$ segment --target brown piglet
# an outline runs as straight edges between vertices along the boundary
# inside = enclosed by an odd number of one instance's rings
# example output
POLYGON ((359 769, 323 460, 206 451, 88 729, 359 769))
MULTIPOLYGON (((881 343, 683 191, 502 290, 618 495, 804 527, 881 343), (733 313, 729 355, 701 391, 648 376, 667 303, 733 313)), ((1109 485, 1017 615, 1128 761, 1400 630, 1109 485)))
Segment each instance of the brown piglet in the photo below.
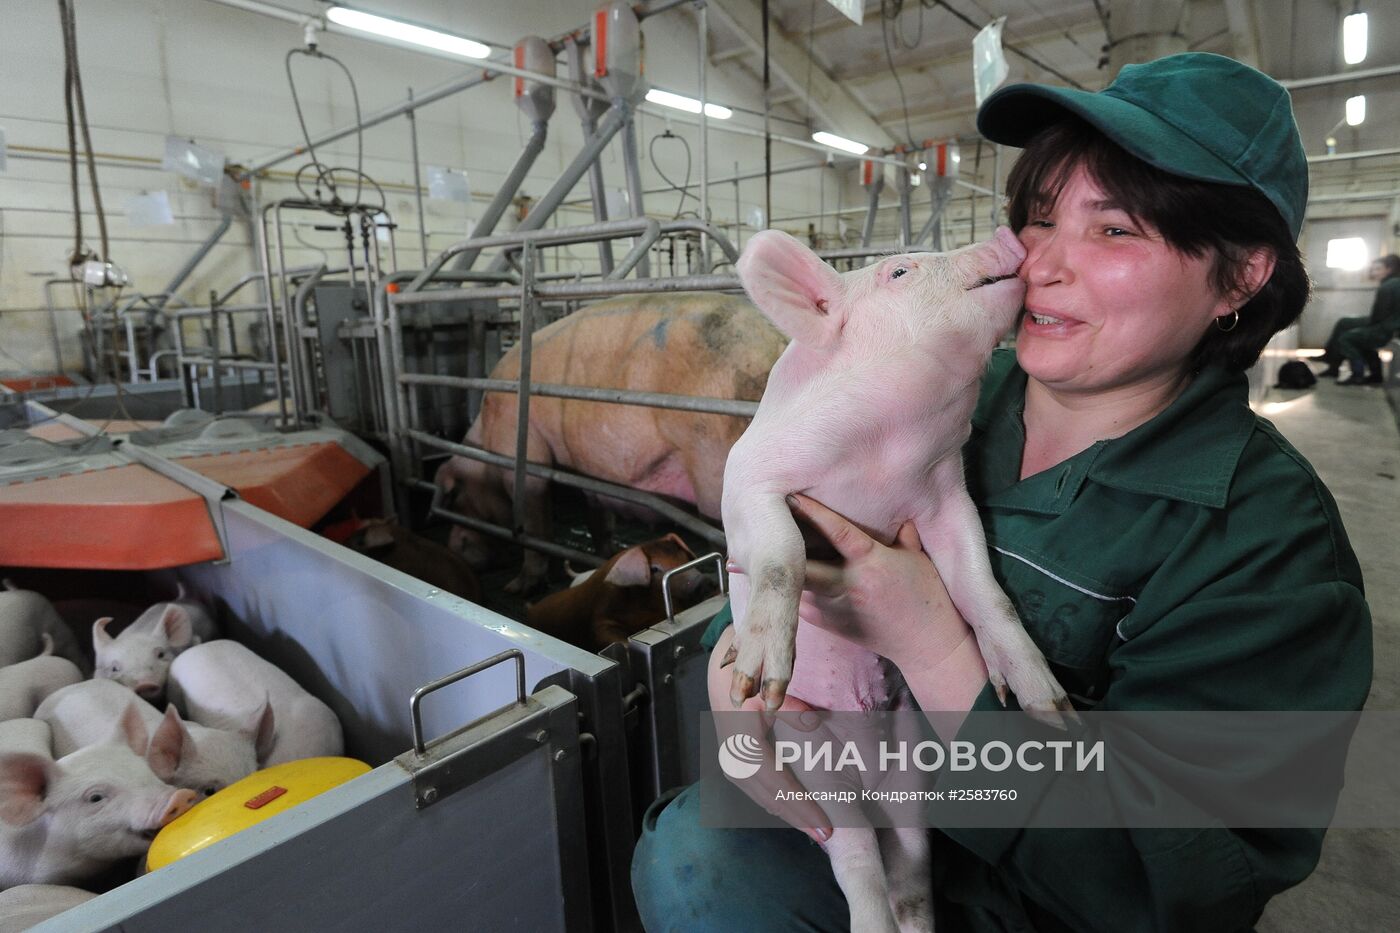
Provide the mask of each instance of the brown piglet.
POLYGON ((446 546, 419 535, 396 523, 385 519, 370 519, 342 541, 346 546, 382 563, 415 577, 433 586, 472 602, 480 602, 482 595, 480 583, 474 571, 464 558, 446 546))
MULTIPOLYGON (((530 627, 593 652, 613 643, 626 641, 631 635, 662 620, 665 615, 662 580, 666 572, 694 560, 694 554, 674 533, 624 549, 570 588, 547 596, 527 607, 526 622, 530 627)), ((707 593, 709 580, 693 568, 674 577, 671 590, 677 610, 697 604, 707 593)))

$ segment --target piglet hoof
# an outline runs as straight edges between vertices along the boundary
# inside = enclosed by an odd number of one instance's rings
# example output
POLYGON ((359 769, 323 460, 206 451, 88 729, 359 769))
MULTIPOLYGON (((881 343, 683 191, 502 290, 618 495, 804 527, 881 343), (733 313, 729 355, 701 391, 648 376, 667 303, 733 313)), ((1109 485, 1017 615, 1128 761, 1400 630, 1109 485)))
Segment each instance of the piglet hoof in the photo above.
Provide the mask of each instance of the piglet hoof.
POLYGON ((988 670, 989 679, 1004 706, 1008 689, 1015 695, 1021 708, 1037 720, 1057 728, 1066 728, 1065 719, 1079 722, 1067 695, 1052 674, 1042 654, 1018 621, 999 621, 992 626, 984 626, 978 633, 979 646, 988 670))
POLYGON ((786 697, 786 692, 789 683, 789 679, 768 678, 763 681, 762 694, 766 712, 777 712, 782 705, 786 697))
POLYGON ((731 682, 730 699, 733 706, 737 709, 741 707, 746 700, 755 694, 755 682, 754 678, 739 671, 734 671, 731 682))

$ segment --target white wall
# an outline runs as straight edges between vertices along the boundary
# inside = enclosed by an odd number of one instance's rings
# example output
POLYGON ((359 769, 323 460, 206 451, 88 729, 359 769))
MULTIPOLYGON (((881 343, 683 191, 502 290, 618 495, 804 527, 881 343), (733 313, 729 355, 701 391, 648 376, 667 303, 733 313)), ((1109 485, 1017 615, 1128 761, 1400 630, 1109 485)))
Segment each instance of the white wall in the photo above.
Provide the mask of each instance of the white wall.
MULTIPOLYGON (((80 60, 95 151, 107 155, 98 170, 111 238, 111 258, 130 272, 136 290, 157 292, 218 222, 210 192, 159 168, 166 134, 188 137, 241 163, 250 164, 301 139, 282 62, 288 49, 301 44, 301 30, 290 23, 200 0, 107 0, 77 4, 80 60), (134 193, 168 191, 176 221, 172 226, 133 229, 123 217, 123 202, 134 193)), ((0 118, 11 151, 0 181, 0 371, 52 368, 47 323, 41 309, 43 277, 63 274, 73 237, 62 93, 63 59, 55 8, 36 2, 8 10, 0 75, 5 92, 0 118)), ((424 108, 418 118, 420 162, 468 170, 475 199, 471 206, 428 200, 425 219, 431 251, 461 239, 514 161, 531 128, 513 104, 509 79, 491 82, 424 108)), ((595 4, 589 0, 520 0, 485 3, 415 0, 392 5, 396 14, 506 46, 530 32, 548 37, 585 25, 595 4)), ((345 60, 355 77, 364 114, 402 101, 410 85, 420 94, 467 71, 456 62, 331 33, 322 37, 322 50, 345 60)), ((364 132, 364 169, 384 185, 398 229, 400 265, 421 264, 407 122, 399 118, 364 132)), ((695 17, 685 6, 645 23, 646 74, 653 85, 695 94, 698 83, 695 17)), ((335 66, 298 57, 293 65, 311 134, 352 121, 349 88, 335 66)), ((248 225, 235 225, 181 291, 198 302, 255 267, 248 225)), ((536 198, 545 192, 582 142, 578 118, 561 91, 547 145, 521 190, 536 198)), ((762 140, 712 131, 710 145, 712 178, 762 168, 762 140)), ((775 217, 817 211, 817 171, 773 178, 775 217)), ((710 98, 749 107, 757 107, 759 90, 747 72, 711 67, 710 98)), ((263 203, 292 194, 288 172, 301 162, 283 163, 253 189, 263 203)), ((647 158, 647 146, 666 121, 643 114, 637 127, 647 188, 664 185, 647 158)), ((656 144, 658 163, 678 183, 686 177, 683 149, 670 139, 656 144)), ((712 191, 712 216, 721 224, 733 223, 734 188, 725 184, 712 191)), ((310 229, 316 219, 305 217, 300 239, 335 256, 340 237, 310 229)), ((354 165, 356 144, 352 136, 317 153, 328 163, 354 165)), ((608 186, 624 187, 620 149, 615 142, 603 157, 608 186)), ((65 314, 63 351, 70 368, 78 358, 77 317, 65 314)), ((671 128, 692 144, 692 183, 699 175, 698 128, 676 121, 671 128)), ((85 174, 82 183, 85 240, 96 246, 97 230, 85 174)), ((648 196, 647 212, 668 218, 676 209, 677 193, 648 196)), ((740 187, 741 214, 763 203, 761 178, 740 187)), ((821 157, 815 152, 774 145, 774 164, 821 157)), ((592 216, 586 204, 560 212, 560 223, 586 222, 592 216)), ((321 254, 291 241, 290 262, 316 261, 321 254)), ((836 205, 836 172, 824 172, 829 208, 836 205)), ((581 264, 596 260, 592 245, 574 248, 581 264)), ((59 288, 60 304, 72 306, 72 290, 59 288)), ((572 200, 587 200, 587 182, 576 187, 572 200)), ((317 5, 301 0, 299 8, 311 12, 317 5)))

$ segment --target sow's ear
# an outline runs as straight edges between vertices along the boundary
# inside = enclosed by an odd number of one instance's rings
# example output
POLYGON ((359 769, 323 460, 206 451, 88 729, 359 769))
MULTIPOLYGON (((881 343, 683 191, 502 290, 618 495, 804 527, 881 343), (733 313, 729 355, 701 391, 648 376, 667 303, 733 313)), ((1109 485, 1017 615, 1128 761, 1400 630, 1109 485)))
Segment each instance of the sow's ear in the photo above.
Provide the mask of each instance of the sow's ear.
POLYGON ((769 230, 758 233, 749 240, 737 265, 738 275, 750 298, 764 315, 781 331, 799 344, 819 348, 834 345, 844 323, 843 287, 838 273, 798 240, 780 231, 769 230))

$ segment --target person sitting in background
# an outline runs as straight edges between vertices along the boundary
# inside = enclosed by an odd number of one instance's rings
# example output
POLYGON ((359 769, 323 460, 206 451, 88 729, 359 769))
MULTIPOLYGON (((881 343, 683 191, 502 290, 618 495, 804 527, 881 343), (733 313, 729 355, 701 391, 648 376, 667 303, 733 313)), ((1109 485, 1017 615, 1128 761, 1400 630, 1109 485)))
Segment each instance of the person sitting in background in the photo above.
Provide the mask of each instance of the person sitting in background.
POLYGON ((1389 255, 1378 258, 1371 268, 1373 278, 1381 278, 1369 317, 1364 324, 1346 329, 1336 337, 1337 352, 1351 363, 1351 372, 1348 379, 1341 381, 1339 385, 1359 385, 1369 383, 1379 383, 1383 380, 1378 351, 1400 330, 1400 256, 1389 255))
MULTIPOLYGON (((1318 359, 1326 364, 1326 368, 1319 376, 1337 378, 1340 374, 1340 365, 1345 359, 1338 346, 1339 339, 1347 331, 1376 323, 1376 315, 1381 307, 1378 301, 1373 303, 1370 316, 1343 317, 1336 322, 1325 344, 1324 354, 1318 359)), ((1383 256, 1373 261, 1368 270, 1368 280, 1375 282, 1381 282, 1389 275, 1400 269, 1400 256, 1383 256)), ((1373 351, 1367 358, 1368 365, 1373 366, 1373 372, 1379 372, 1379 356, 1373 351)))

